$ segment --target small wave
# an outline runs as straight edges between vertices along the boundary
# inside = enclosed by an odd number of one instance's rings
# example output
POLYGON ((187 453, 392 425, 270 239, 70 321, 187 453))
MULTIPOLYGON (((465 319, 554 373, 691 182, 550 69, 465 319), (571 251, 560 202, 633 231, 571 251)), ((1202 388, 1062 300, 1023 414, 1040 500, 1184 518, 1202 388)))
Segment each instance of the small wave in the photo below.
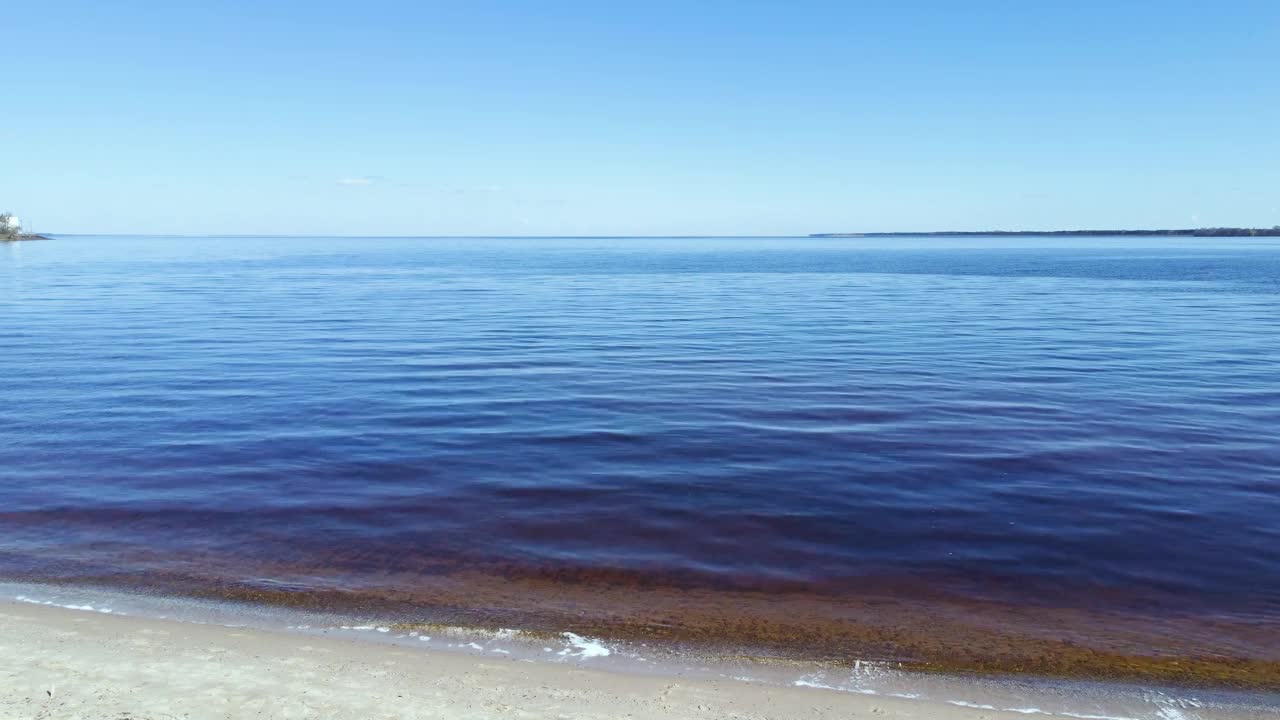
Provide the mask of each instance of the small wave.
POLYGON ((51 600, 41 600, 28 597, 24 595, 17 595, 14 599, 19 602, 30 604, 62 608, 72 610, 92 612, 96 612, 104 614, 114 614, 112 609, 104 607, 95 608, 94 606, 87 604, 78 605, 74 604, 63 604, 55 602, 51 600))

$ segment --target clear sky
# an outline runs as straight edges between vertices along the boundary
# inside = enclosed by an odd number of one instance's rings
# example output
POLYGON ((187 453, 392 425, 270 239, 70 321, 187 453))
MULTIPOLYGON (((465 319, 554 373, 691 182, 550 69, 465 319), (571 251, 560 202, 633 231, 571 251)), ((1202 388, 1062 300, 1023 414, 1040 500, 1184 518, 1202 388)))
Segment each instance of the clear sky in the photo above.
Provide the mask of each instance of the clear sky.
POLYGON ((68 233, 473 234, 799 234, 828 231, 1280 225, 1280 1, 846 1, 420 2, 42 0, 7 3, 1 21, 0 85, 11 108, 0 114, 0 208, 15 211, 37 230, 68 233))

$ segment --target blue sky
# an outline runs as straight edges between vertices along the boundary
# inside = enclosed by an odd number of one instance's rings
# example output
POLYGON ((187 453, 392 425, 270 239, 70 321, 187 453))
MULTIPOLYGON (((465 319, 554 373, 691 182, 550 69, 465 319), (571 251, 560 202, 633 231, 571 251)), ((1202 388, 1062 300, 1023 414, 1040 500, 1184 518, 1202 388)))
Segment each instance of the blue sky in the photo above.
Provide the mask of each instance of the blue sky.
POLYGON ((829 231, 1278 225, 1280 214, 1280 2, 749 2, 299 2, 72 2, 43 0, 6 6, 0 80, 20 111, 0 114, 0 208, 16 211, 38 230, 69 233, 474 234, 795 234, 829 231))

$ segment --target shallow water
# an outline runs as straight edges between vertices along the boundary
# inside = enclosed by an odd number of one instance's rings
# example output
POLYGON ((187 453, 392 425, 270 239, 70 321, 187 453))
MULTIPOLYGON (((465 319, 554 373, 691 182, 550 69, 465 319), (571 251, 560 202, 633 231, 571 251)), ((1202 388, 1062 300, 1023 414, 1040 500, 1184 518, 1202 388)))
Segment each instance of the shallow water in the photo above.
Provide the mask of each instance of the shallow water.
POLYGON ((859 651, 936 662, 957 654, 973 632, 1011 628, 1042 657, 1059 641, 1121 653, 1280 661, 1280 245, 1276 239, 539 239, 69 237, 0 247, 0 574, 12 578, 110 582, 300 603, 347 603, 496 623, 514 618, 551 626, 566 618, 689 639, 747 641, 805 653, 800 622, 844 628, 824 656, 859 651))

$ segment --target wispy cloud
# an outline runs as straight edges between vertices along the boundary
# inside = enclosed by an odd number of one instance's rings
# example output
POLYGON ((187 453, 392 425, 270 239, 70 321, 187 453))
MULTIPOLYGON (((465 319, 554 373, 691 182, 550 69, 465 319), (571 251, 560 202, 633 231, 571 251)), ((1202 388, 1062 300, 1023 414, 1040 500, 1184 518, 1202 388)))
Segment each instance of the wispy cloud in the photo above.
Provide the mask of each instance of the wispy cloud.
POLYGON ((367 186, 372 185, 377 181, 373 178, 367 177, 348 177, 340 179, 337 183, 338 185, 351 187, 358 186, 367 186))

